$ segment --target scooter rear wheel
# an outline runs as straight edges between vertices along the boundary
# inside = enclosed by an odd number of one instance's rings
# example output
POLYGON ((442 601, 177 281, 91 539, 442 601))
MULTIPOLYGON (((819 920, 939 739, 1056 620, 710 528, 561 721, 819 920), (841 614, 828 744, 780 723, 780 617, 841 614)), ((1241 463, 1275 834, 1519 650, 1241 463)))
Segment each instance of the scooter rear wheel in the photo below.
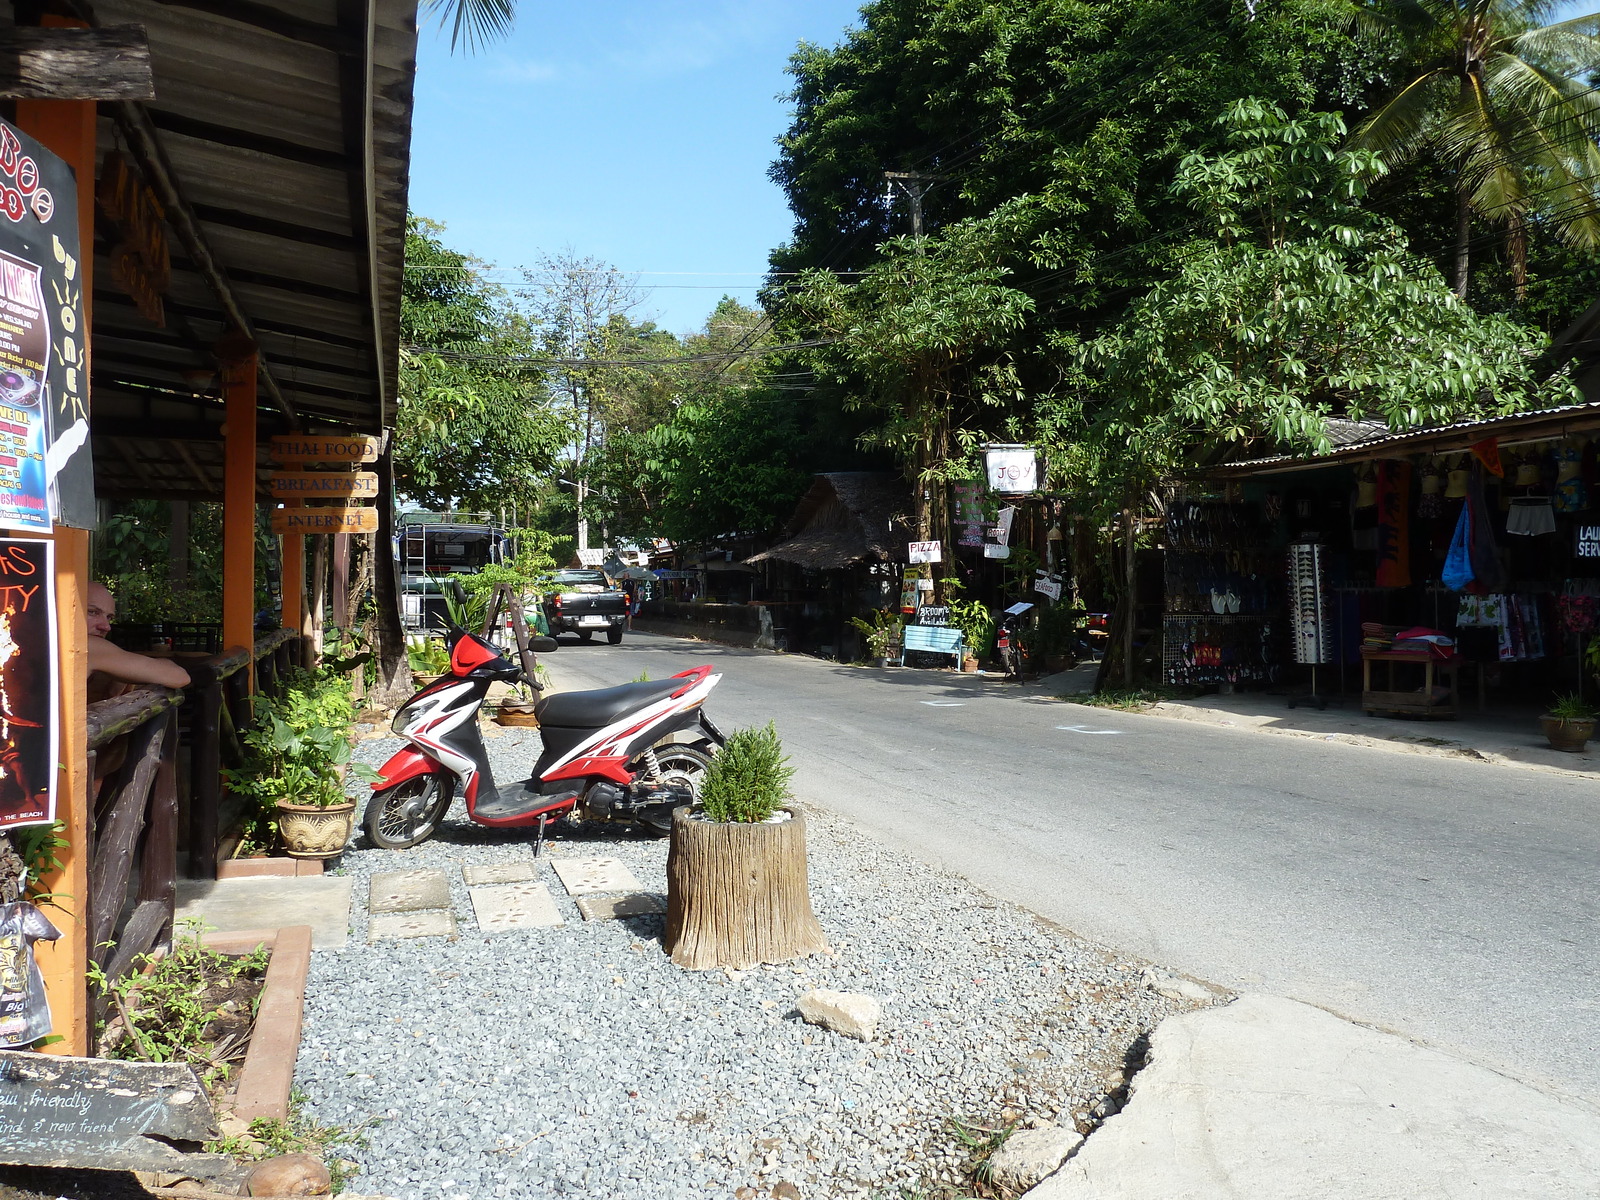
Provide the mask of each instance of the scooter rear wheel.
POLYGON ((369 802, 364 815, 364 826, 370 840, 379 848, 397 850, 417 845, 434 834, 448 809, 453 795, 453 787, 443 783, 437 774, 416 777, 375 793, 369 802))

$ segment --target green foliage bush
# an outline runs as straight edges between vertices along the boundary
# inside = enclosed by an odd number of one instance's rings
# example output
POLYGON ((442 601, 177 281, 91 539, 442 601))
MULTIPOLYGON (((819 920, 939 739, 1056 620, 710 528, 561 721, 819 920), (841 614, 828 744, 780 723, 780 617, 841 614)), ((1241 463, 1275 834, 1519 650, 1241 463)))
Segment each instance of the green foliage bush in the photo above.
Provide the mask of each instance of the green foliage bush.
POLYGON ((768 819, 790 799, 788 784, 794 773, 785 756, 774 723, 770 722, 764 727, 739 730, 729 735, 724 746, 714 757, 701 782, 699 800, 701 812, 708 820, 720 822, 759 823, 768 819))
POLYGON ((225 771, 231 791, 254 798, 265 812, 279 802, 327 807, 346 803, 342 767, 362 778, 373 778, 369 767, 350 763, 351 737, 356 708, 346 680, 331 671, 297 670, 286 676, 284 693, 279 698, 257 697, 255 703, 256 726, 242 736, 250 759, 243 768, 225 771))

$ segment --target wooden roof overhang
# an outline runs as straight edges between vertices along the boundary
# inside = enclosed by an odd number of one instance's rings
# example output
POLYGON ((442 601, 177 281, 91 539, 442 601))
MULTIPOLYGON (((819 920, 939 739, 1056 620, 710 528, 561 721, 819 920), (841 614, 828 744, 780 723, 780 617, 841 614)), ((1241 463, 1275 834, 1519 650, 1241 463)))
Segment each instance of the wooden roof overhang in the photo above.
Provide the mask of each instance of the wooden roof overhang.
POLYGON ((73 0, 71 8, 95 26, 140 25, 147 31, 155 96, 146 102, 101 102, 97 153, 119 150, 133 161, 164 207, 172 261, 163 328, 148 320, 116 283, 107 254, 116 233, 99 217, 92 322, 92 435, 99 495, 221 499, 223 415, 215 343, 232 326, 241 326, 259 348, 260 435, 295 429, 378 433, 394 424, 416 37, 417 0, 73 0))

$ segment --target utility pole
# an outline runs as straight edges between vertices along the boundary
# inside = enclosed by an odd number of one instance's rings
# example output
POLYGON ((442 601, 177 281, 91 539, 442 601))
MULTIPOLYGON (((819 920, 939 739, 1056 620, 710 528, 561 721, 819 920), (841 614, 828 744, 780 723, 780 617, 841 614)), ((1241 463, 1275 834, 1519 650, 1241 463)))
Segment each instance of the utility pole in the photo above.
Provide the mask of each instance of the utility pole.
POLYGON ((910 199, 913 236, 919 240, 918 252, 921 253, 920 241, 923 235, 923 197, 941 178, 936 175, 916 172, 884 171, 883 175, 892 187, 898 187, 910 199))

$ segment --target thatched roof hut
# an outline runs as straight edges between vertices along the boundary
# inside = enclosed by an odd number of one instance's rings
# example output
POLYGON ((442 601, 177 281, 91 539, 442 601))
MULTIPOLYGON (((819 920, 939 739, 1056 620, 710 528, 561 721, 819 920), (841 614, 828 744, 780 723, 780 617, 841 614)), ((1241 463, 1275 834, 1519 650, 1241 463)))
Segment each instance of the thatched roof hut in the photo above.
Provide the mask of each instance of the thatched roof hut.
POLYGON ((864 562, 897 562, 905 559, 907 542, 913 539, 910 496, 902 476, 887 472, 834 472, 820 474, 800 501, 780 543, 745 560, 750 563, 772 560, 785 561, 810 569, 829 570, 864 562))

